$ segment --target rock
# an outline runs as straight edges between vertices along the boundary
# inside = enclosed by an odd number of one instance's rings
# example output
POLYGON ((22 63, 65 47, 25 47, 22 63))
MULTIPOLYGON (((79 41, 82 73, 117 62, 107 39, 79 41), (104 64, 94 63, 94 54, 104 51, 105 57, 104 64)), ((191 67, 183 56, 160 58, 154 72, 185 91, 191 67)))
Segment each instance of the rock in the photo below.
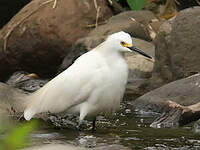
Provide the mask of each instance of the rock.
MULTIPOLYGON (((129 68, 129 75, 127 89, 126 94, 126 98, 130 99, 129 96, 136 97, 140 96, 145 93, 144 92, 144 88, 147 84, 146 79, 150 78, 153 70, 154 61, 149 61, 151 60, 147 59, 139 54, 135 53, 129 53, 131 54, 126 54, 126 58, 129 68)), ((60 67, 59 72, 61 72, 69 67, 74 61, 77 58, 84 53, 94 48, 105 40, 107 36, 98 36, 100 37, 94 36, 82 38, 77 41, 73 47, 73 49, 70 55, 66 56, 61 66, 60 67)), ((135 46, 141 49, 146 53, 153 57, 154 57, 155 49, 154 45, 151 43, 140 39, 134 38, 133 37, 133 42, 135 46)))
POLYGON ((192 129, 195 134, 200 134, 200 120, 199 120, 195 122, 193 128, 194 129, 192 129))
MULTIPOLYGON (((43 77, 50 77, 56 74, 58 67, 62 61, 65 55, 69 52, 68 50, 75 41, 80 38, 88 34, 91 29, 87 27, 87 25, 96 23, 96 9, 94 5, 94 1, 92 0, 78 1, 80 0, 59 0, 55 8, 53 8, 54 0, 47 1, 45 0, 34 0, 27 5, 15 16, 12 19, 0 32, 0 72, 5 72, 0 75, 1 80, 5 79, 8 75, 16 70, 25 70, 29 72, 34 72, 38 74, 43 77)), ((97 0, 97 4, 100 10, 98 21, 101 22, 107 19, 113 15, 105 0, 97 0)))
POLYGON ((30 74, 27 72, 22 71, 18 71, 14 73, 13 74, 13 75, 5 82, 9 85, 15 88, 21 89, 22 90, 28 93, 33 92, 39 89, 45 85, 49 80, 45 79, 46 80, 42 79, 38 79, 40 78, 35 74, 34 73, 30 74))
POLYGON ((128 11, 121 13, 110 18, 106 24, 105 25, 101 25, 99 26, 89 33, 89 36, 103 36, 111 34, 116 32, 123 31, 128 32, 132 37, 139 38, 144 40, 151 41, 151 38, 147 30, 147 25, 152 19, 156 19, 156 18, 152 12, 148 11, 128 11), (133 21, 129 18, 133 18, 137 21, 133 21))
POLYGON ((0 82, 0 118, 1 116, 1 115, 6 116, 10 116, 15 117, 18 113, 23 112, 23 111, 25 107, 25 102, 23 98, 26 96, 21 90, 13 88, 5 84, 0 82))
POLYGON ((9 78, 6 82, 7 84, 11 86, 16 86, 14 85, 22 80, 30 79, 32 77, 27 76, 28 74, 28 72, 22 71, 16 71, 18 72, 14 72, 9 78))
POLYGON ((147 112, 151 111, 155 112, 159 112, 159 113, 163 111, 163 108, 167 101, 171 100, 172 101, 176 102, 181 105, 186 106, 194 104, 198 102, 199 102, 200 92, 200 74, 196 74, 196 75, 191 76, 183 79, 172 82, 154 90, 147 93, 133 101, 132 104, 137 110, 142 111, 147 111, 147 112))
POLYGON ((200 15, 200 7, 193 7, 195 8, 190 8, 179 12, 177 16, 173 19, 163 24, 160 28, 159 34, 157 36, 154 42, 156 47, 155 52, 155 65, 152 77, 152 86, 154 83, 155 87, 154 88, 178 79, 184 78, 194 74, 200 71, 200 58, 199 60, 200 55, 199 50, 200 44, 197 39, 200 39, 200 30, 199 26, 200 22, 200 15))
MULTIPOLYGON (((129 70, 129 74, 128 81, 125 94, 125 99, 130 100, 131 98, 131 100, 142 95, 146 92, 145 87, 148 83, 148 79, 151 77, 153 69, 154 63, 154 61, 147 59, 139 54, 135 54, 129 53, 131 54, 126 54, 126 59, 128 64, 129 70)), ((133 38, 134 44, 134 45, 142 50, 146 53, 153 57, 154 57, 155 49, 154 45, 150 43, 139 39, 133 38)))
POLYGON ((77 146, 75 146, 67 144, 45 144, 47 145, 36 146, 28 148, 22 149, 25 150, 55 150, 59 149, 60 150, 130 150, 130 148, 125 147, 121 145, 112 145, 102 146, 94 148, 88 148, 77 146))
MULTIPOLYGON (((151 74, 153 70, 154 60, 151 60, 146 58, 139 54, 135 53, 127 53, 125 56, 128 64, 129 70, 129 74, 130 78, 129 79, 135 78, 135 76, 138 77, 143 78, 147 78, 151 77, 151 74)), ((155 46, 151 43, 140 39, 134 38, 133 39, 133 45, 142 50, 146 53, 154 58, 155 50, 155 46)))
POLYGON ((180 10, 185 9, 190 7, 199 6, 200 6, 200 2, 199 4, 198 0, 177 0, 175 1, 177 9, 180 10))
MULTIPOLYGON (((36 75, 32 74, 28 74, 28 73, 23 71, 19 71, 14 73, 7 82, 7 84, 0 82, 0 119, 2 116, 6 116, 8 117, 21 119, 24 117, 21 117, 22 114, 25 108, 27 103, 27 99, 26 98, 28 94, 37 90, 43 86, 49 81, 36 78, 35 80, 34 76, 36 75)), ((44 120, 48 120, 51 115, 49 114, 44 113, 42 114, 37 115, 37 117, 42 119, 44 120)))
POLYGON ((130 148, 125 147, 121 145, 114 144, 112 145, 108 145, 95 148, 93 149, 96 150, 130 150, 130 148))
POLYGON ((76 146, 71 145, 67 144, 63 145, 65 144, 47 144, 45 145, 35 146, 23 149, 24 150, 59 150, 57 149, 62 150, 70 150, 68 149, 73 150, 87 150, 87 148, 76 146))
POLYGON ((129 76, 128 82, 127 84, 125 93, 124 98, 125 100, 132 101, 132 100, 137 98, 144 94, 146 92, 146 88, 145 87, 149 84, 148 79, 144 79, 140 78, 130 79, 131 77, 129 76))
POLYGON ((114 14, 117 14, 122 12, 126 10, 117 2, 119 1, 112 0, 108 0, 109 5, 111 8, 114 14))
POLYGON ((200 103, 195 104, 193 105, 187 106, 183 106, 177 103, 172 101, 168 101, 164 107, 163 109, 163 113, 151 123, 150 127, 157 128, 173 128, 186 125, 192 122, 196 121, 200 119, 200 106, 199 108, 200 103), (194 109, 194 108, 198 108, 199 109, 194 109))

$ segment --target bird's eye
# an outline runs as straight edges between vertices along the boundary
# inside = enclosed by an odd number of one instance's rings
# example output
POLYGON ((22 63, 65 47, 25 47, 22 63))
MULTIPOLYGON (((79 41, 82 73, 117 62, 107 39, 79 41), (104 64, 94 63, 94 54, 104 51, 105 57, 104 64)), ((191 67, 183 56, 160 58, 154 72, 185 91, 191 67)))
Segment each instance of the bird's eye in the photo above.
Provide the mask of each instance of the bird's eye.
POLYGON ((126 42, 122 41, 121 44, 123 47, 127 47, 128 44, 126 42))

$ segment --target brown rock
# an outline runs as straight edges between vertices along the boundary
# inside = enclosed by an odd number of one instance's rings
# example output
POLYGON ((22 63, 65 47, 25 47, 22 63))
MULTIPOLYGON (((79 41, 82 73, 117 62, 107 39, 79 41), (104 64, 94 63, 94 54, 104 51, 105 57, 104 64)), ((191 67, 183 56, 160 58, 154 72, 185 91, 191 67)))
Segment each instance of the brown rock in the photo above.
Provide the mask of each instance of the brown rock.
POLYGON ((200 103, 195 104, 193 105, 187 106, 183 106, 177 103, 172 101, 168 101, 164 107, 164 110, 162 114, 152 122, 150 126, 154 128, 172 128, 176 127, 183 126, 190 123, 194 121, 196 121, 200 119, 200 103), (196 109, 193 109, 194 108, 196 109))
MULTIPOLYGON (((68 49, 78 38, 83 37, 92 29, 85 27, 89 24, 94 24, 96 20, 96 9, 93 0, 87 0, 83 1, 75 0, 58 0, 55 8, 53 8, 54 0, 46 1, 48 0, 34 0, 27 5, 15 16, 12 19, 0 32, 0 56, 0 71, 5 73, 1 73, 1 77, 7 76, 7 72, 9 73, 19 69, 21 70, 25 70, 29 72, 35 72, 43 75, 44 76, 50 76, 57 72, 57 68, 61 62, 63 57, 68 53, 68 49)), ((112 14, 111 10, 109 9, 105 0, 97 0, 97 4, 100 10, 98 21, 101 22, 109 18, 112 14)))

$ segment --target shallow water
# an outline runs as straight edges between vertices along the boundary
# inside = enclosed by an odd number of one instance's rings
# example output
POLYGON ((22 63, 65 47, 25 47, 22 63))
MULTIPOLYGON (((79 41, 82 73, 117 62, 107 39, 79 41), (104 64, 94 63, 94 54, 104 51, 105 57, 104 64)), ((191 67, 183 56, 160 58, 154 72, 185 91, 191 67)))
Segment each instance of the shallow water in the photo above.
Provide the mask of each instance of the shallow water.
POLYGON ((142 149, 151 150, 180 150, 178 149, 185 150, 196 150, 200 149, 200 136, 193 133, 192 129, 192 125, 174 129, 155 129, 148 127, 151 123, 158 115, 158 114, 131 112, 131 109, 129 109, 129 105, 125 104, 123 107, 122 111, 116 114, 113 119, 104 119, 97 122, 97 130, 94 134, 89 130, 85 130, 81 132, 71 128, 63 129, 53 129, 49 128, 43 129, 38 130, 31 134, 32 142, 33 145, 38 145, 44 143, 68 143, 85 147, 94 147, 103 145, 114 144, 120 144, 131 148, 134 150, 144 150, 142 149))

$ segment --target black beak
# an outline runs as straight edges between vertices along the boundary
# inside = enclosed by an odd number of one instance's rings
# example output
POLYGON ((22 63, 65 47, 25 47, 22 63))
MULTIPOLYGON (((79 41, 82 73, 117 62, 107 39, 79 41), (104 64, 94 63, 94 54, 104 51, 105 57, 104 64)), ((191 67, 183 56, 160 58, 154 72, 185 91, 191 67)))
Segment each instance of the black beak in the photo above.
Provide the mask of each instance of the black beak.
POLYGON ((129 49, 138 53, 148 58, 152 59, 152 57, 148 55, 139 49, 133 46, 132 47, 128 47, 129 49))

